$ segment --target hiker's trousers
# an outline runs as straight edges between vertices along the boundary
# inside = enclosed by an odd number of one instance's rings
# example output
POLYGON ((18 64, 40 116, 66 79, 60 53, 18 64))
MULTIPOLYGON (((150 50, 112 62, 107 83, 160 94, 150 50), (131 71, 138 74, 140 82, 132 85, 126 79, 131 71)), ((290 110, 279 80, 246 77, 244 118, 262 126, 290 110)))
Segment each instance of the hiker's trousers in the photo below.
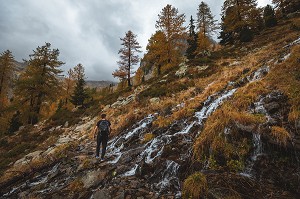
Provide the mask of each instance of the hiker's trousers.
POLYGON ((101 158, 105 158, 104 157, 106 150, 108 139, 108 134, 104 134, 98 133, 97 138, 96 156, 99 156, 100 150, 100 146, 102 142, 102 147, 101 158))

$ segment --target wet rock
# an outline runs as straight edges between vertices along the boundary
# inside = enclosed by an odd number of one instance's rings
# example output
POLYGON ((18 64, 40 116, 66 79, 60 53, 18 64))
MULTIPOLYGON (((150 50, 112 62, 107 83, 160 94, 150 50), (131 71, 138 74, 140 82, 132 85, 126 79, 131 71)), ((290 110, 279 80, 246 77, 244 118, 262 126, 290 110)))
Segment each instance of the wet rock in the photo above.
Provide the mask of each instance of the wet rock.
POLYGON ((130 103, 135 100, 136 96, 136 94, 133 94, 125 98, 121 97, 119 97, 117 101, 110 106, 113 108, 118 108, 126 105, 130 103))
POLYGON ((256 125, 248 125, 248 126, 241 124, 237 122, 235 122, 237 128, 241 131, 251 133, 255 132, 256 127, 257 129, 256 125))
POLYGON ((94 193, 91 198, 92 199, 106 199, 111 198, 110 193, 109 195, 109 190, 105 189, 101 189, 103 190, 99 190, 94 193))
POLYGON ((179 77, 181 77, 185 76, 188 69, 188 66, 184 64, 186 63, 181 63, 180 66, 179 70, 177 71, 176 71, 175 75, 179 77))
POLYGON ((116 196, 112 198, 114 199, 124 199, 125 197, 125 192, 124 191, 119 191, 116 195, 116 196))
POLYGON ((280 106, 279 102, 272 101, 274 102, 266 103, 264 106, 265 108, 268 113, 273 114, 277 112, 278 112, 279 108, 280 110, 280 106))
POLYGON ((105 177, 107 173, 106 171, 95 170, 95 171, 88 172, 82 179, 82 181, 84 185, 85 188, 89 188, 98 184, 104 179, 105 179, 105 177))
POLYGON ((67 120, 64 125, 64 128, 68 128, 69 124, 69 122, 67 120))

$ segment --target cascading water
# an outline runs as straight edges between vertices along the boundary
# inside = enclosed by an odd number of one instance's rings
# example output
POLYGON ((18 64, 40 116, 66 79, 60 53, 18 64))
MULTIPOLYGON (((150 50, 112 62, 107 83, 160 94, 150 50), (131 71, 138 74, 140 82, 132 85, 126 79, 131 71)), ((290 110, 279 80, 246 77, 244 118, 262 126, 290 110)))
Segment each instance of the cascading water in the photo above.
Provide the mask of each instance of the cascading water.
MULTIPOLYGON (((153 184, 152 191, 162 194, 167 193, 176 195, 176 199, 181 197, 181 191, 179 175, 179 171, 181 164, 187 160, 191 154, 193 142, 192 142, 196 135, 194 130, 196 127, 200 129, 204 124, 205 120, 226 100, 232 96, 236 92, 237 88, 229 90, 225 90, 216 94, 209 96, 199 111, 195 113, 193 121, 187 120, 176 122, 166 129, 155 134, 155 138, 146 143, 141 142, 144 135, 149 132, 150 127, 152 123, 156 118, 156 114, 148 116, 134 125, 131 130, 114 138, 108 143, 107 154, 108 161, 104 165, 122 166, 126 165, 125 169, 121 169, 116 174, 118 178, 134 177, 142 170, 144 165, 149 165, 152 169, 147 174, 147 180, 153 184), (170 157, 169 151, 174 151, 173 157, 170 157)), ((57 168, 50 168, 48 175, 38 176, 28 184, 31 186, 38 186, 41 184, 49 184, 46 189, 41 190, 40 193, 50 193, 52 185, 57 187, 51 179, 51 175, 57 168)), ((262 152, 260 136, 253 136, 254 149, 253 158, 257 157, 262 152)), ((257 80, 262 77, 266 70, 258 70, 248 81, 257 80)), ((20 187, 16 187, 10 191, 7 195, 8 196, 23 186, 29 187, 25 184, 20 187)), ((69 179, 59 181, 66 183, 69 179)), ((180 106, 184 106, 182 103, 180 106)))
POLYGON ((261 135, 257 133, 253 133, 253 149, 254 149, 249 162, 244 171, 240 173, 242 175, 248 177, 252 177, 253 169, 254 164, 257 159, 257 157, 263 154, 263 146, 261 138, 261 135))

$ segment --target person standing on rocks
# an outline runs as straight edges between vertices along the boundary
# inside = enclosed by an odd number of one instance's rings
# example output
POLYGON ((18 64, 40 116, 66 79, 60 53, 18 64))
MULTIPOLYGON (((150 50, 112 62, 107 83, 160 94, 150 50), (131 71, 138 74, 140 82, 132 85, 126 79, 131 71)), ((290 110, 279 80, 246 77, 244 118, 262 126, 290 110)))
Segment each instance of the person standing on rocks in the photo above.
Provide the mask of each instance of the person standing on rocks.
POLYGON ((105 154, 108 140, 108 137, 111 132, 111 123, 106 118, 106 114, 101 114, 101 120, 98 121, 94 129, 94 140, 96 137, 96 133, 97 135, 97 141, 96 154, 96 158, 99 158, 100 148, 101 142, 102 144, 101 161, 105 160, 104 159, 105 154))

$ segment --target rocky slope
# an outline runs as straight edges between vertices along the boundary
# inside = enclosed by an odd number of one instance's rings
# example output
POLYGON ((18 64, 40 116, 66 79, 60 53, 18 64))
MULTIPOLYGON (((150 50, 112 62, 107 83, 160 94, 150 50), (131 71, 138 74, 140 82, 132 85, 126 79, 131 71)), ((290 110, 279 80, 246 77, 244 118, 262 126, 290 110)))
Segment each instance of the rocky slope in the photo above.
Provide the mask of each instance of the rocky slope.
MULTIPOLYGON (((95 144, 91 132, 98 118, 90 116, 82 118, 78 124, 70 126, 66 124, 49 128, 46 123, 38 124, 32 131, 42 134, 57 132, 60 136, 48 147, 33 152, 13 163, 1 178, 0 185, 0 198, 140 198, 172 198, 193 197, 190 190, 194 189, 203 190, 199 195, 208 198, 297 198, 300 194, 300 168, 299 155, 300 147, 300 119, 291 120, 294 103, 289 94, 280 85, 274 88, 269 83, 279 66, 283 67, 285 63, 291 62, 299 55, 300 33, 292 33, 286 44, 265 44, 246 51, 241 57, 221 60, 220 68, 214 69, 210 66, 195 67, 190 70, 198 70, 197 74, 214 72, 212 76, 195 79, 196 83, 187 89, 164 97, 153 96, 145 102, 149 109, 143 112, 143 97, 155 86, 164 84, 170 77, 166 76, 161 80, 137 87, 134 92, 120 98, 115 102, 103 108, 111 117, 113 125, 121 125, 121 115, 125 115, 126 125, 111 136, 108 146, 106 161, 102 162, 94 158, 95 144), (200 182, 192 176, 196 172, 201 172, 206 180, 200 182), (141 112, 140 117, 132 119, 124 113, 128 109, 137 115, 141 112), (194 185, 188 187, 186 178, 194 180, 194 185), (165 102, 169 106, 162 106, 165 102)), ((188 67, 183 64, 180 69, 174 72, 176 77, 175 82, 183 81, 183 85, 194 77, 189 76, 188 67)), ((299 64, 295 70, 299 71, 299 64)))

